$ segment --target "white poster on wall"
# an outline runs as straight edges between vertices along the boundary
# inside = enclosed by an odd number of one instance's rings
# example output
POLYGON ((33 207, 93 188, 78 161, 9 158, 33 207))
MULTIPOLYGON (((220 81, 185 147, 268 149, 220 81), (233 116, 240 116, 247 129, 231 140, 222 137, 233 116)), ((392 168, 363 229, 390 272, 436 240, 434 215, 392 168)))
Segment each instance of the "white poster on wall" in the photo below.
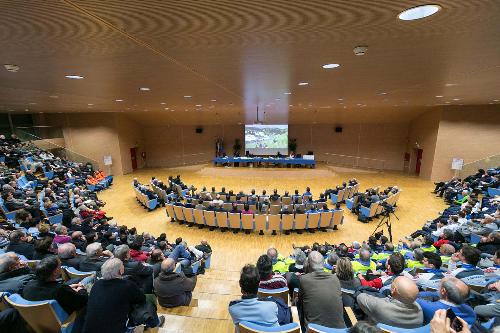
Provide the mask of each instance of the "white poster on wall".
POLYGON ((112 157, 111 155, 108 155, 104 156, 104 165, 108 166, 111 165, 112 165, 112 157))
POLYGON ((462 170, 464 164, 464 160, 459 158, 453 158, 452 163, 451 169, 454 170, 462 170))

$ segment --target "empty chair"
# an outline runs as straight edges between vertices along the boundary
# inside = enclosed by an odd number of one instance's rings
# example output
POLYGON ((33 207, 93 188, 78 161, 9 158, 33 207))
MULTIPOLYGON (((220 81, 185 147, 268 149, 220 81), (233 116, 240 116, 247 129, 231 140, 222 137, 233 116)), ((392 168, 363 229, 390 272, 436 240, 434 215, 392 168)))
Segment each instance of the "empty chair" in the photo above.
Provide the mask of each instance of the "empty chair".
POLYGON ((253 230, 253 214, 242 214, 241 217, 241 226, 243 230, 253 230))
POLYGON ((239 333, 265 333, 269 332, 280 333, 300 333, 300 326, 296 323, 292 323, 285 325, 277 327, 270 327, 264 326, 249 322, 239 322, 239 333))
POLYGON ((330 195, 331 201, 334 204, 339 203, 343 201, 344 195, 345 190, 340 190, 339 189, 338 194, 333 194, 333 193, 330 195))
POLYGON ((254 221, 255 223, 255 230, 257 230, 262 231, 267 229, 266 227, 267 219, 267 215, 263 215, 261 214, 259 215, 255 215, 254 221))
POLYGON ((271 296, 275 297, 280 298, 286 303, 284 304, 288 304, 289 296, 289 291, 288 287, 282 287, 284 288, 272 289, 265 289, 259 288, 257 293, 259 297, 266 297, 271 296))
POLYGON ((329 211, 330 212, 321 212, 321 214, 319 228, 328 228, 330 227, 333 215, 333 212, 329 211))
POLYGON ((294 229, 297 230, 302 230, 306 229, 307 218, 307 214, 295 214, 295 225, 294 229))
POLYGON ((337 226, 341 224, 342 222, 343 214, 343 210, 335 210, 333 213, 333 215, 331 224, 332 228, 333 226, 337 226))
POLYGON ((183 212, 185 219, 185 221, 190 224, 194 224, 195 223, 193 211, 193 208, 185 208, 184 206, 183 211, 183 212))
POLYGON ((174 210, 176 219, 177 221, 181 221, 181 222, 185 221, 185 218, 183 212, 183 207, 181 206, 174 206, 174 210))
POLYGON ((62 333, 71 332, 73 323, 76 317, 76 313, 69 315, 61 308, 57 301, 53 300, 39 301, 30 301, 26 300, 16 293, 5 298, 5 301, 19 312, 22 317, 33 330, 37 333, 62 333))
POLYGON ((319 227, 320 215, 320 213, 309 213, 308 215, 307 224, 307 228, 310 229, 315 229, 319 227))
POLYGON ((281 229, 284 231, 292 230, 293 229, 294 215, 292 214, 283 214, 281 220, 281 229))
MULTIPOLYGON (((217 227, 217 225, 214 211, 209 211, 205 210, 203 211, 203 215, 205 222, 205 224, 210 227, 217 227)), ((227 214, 224 212, 220 212, 225 214, 227 214)), ((224 226, 226 226, 225 224, 224 226)))
POLYGON ((220 211, 215 213, 217 224, 218 227, 225 228, 229 227, 228 213, 226 212, 220 212, 220 211))
POLYGON ((237 230, 241 229, 241 222, 240 213, 228 213, 229 219, 229 227, 232 229, 237 229, 237 230))
POLYGON ((174 210, 173 205, 169 204, 167 204, 165 205, 167 214, 171 219, 171 221, 173 221, 177 218, 175 218, 175 214, 174 210))
POLYGON ((269 216, 268 214, 268 230, 272 230, 274 234, 277 230, 278 232, 281 228, 281 218, 279 214, 273 215, 274 214, 270 214, 269 216))
POLYGON ((203 215, 203 210, 199 209, 194 209, 193 211, 194 219, 195 223, 199 225, 204 225, 205 223, 203 215))
POLYGON ((346 208, 350 210, 352 210, 352 209, 354 205, 354 199, 347 199, 346 202, 346 208))

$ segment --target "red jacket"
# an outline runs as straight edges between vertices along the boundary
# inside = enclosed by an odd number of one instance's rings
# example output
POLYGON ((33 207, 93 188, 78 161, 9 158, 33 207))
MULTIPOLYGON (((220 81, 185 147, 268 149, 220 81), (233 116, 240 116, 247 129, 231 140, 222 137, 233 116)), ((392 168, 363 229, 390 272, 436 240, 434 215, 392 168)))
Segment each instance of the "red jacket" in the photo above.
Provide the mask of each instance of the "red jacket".
POLYGON ((145 262, 148 260, 149 254, 145 252, 138 250, 131 249, 130 252, 130 254, 131 258, 137 261, 145 262))

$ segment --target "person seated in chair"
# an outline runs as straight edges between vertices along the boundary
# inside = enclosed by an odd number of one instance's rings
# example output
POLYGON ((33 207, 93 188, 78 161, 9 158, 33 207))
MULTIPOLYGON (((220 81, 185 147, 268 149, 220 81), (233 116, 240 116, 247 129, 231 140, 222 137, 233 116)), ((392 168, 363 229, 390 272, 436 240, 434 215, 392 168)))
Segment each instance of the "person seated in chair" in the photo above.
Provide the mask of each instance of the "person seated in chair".
POLYGON ((0 255, 0 290, 5 292, 21 294, 24 287, 28 282, 35 279, 35 276, 31 272, 29 268, 26 263, 22 262, 16 253, 12 252, 7 252, 7 253, 0 255))
POLYGON ((229 311, 237 333, 239 332, 238 324, 241 322, 246 321, 261 325, 270 327, 279 326, 278 319, 278 308, 276 302, 264 301, 258 300, 257 295, 260 278, 257 268, 253 265, 248 264, 243 267, 240 275, 239 284, 241 289, 242 297, 240 300, 231 301, 229 304, 229 311))
POLYGON ((175 270, 176 262, 171 258, 166 258, 161 264, 161 271, 154 281, 154 289, 158 299, 158 303, 163 307, 172 308, 170 307, 187 306, 190 304, 192 297, 192 293, 196 285, 197 279, 195 275, 188 277, 183 273, 176 273, 175 270))
POLYGON ((484 280, 484 273, 477 265, 479 262, 481 255, 481 251, 475 248, 468 245, 464 245, 459 251, 452 255, 448 265, 448 269, 453 276, 466 282, 473 282, 477 280, 484 280), (456 268, 457 264, 460 260, 462 264, 460 268, 456 268))
POLYGON ((6 249, 6 252, 14 252, 21 255, 25 256, 29 260, 33 259, 34 253, 35 255, 35 250, 34 245, 30 243, 32 237, 27 237, 23 231, 19 230, 14 230, 16 231, 11 232, 9 236, 9 240, 10 242, 6 249))
POLYGON ((266 254, 260 256, 257 262, 257 268, 259 271, 260 280, 259 284, 259 288, 264 289, 278 289, 287 287, 287 280, 280 274, 273 273, 273 264, 271 258, 266 254))
POLYGON ((371 255, 370 251, 366 249, 362 249, 359 254, 359 259, 357 259, 352 262, 353 268, 353 270, 357 273, 361 272, 362 273, 366 273, 369 269, 373 271, 377 270, 376 269, 376 263, 372 261, 371 260, 371 255))
POLYGON ((132 280, 136 282, 138 286, 142 289, 145 294, 152 294, 153 280, 152 278, 153 274, 153 270, 152 266, 143 264, 141 261, 136 261, 131 259, 130 249, 128 245, 123 244, 116 247, 114 251, 114 256, 122 261, 124 266, 125 270, 124 274, 131 277, 132 280))
POLYGON ((57 250, 58 256, 59 257, 61 261, 61 265, 69 267, 72 267, 78 270, 80 270, 80 263, 83 259, 85 257, 77 255, 75 245, 72 243, 66 243, 58 246, 57 250))
POLYGON ((86 258, 80 262, 80 270, 86 272, 96 271, 99 274, 102 266, 109 258, 113 256, 111 252, 107 250, 104 252, 100 243, 95 242, 88 245, 86 249, 86 258))

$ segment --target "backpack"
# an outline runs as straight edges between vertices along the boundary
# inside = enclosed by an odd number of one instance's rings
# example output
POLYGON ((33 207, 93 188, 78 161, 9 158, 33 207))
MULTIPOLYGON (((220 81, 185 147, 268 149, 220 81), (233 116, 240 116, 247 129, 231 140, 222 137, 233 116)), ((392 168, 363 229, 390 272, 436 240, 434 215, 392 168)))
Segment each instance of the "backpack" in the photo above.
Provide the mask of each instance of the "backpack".
POLYGON ((257 299, 260 301, 270 301, 275 302, 278 308, 278 321, 280 326, 288 324, 293 322, 292 314, 291 312, 291 308, 285 303, 283 299, 271 296, 266 297, 257 299))

